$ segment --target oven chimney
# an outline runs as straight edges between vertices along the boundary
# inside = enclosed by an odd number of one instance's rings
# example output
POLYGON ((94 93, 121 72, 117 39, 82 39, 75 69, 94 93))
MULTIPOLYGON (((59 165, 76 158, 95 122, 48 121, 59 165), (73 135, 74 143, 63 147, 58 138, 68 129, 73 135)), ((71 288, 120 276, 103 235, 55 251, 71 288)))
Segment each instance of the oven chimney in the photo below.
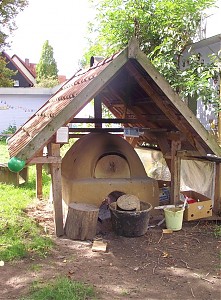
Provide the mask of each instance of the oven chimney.
POLYGON ((104 59, 104 57, 102 56, 92 56, 90 59, 90 67, 94 66, 96 64, 104 59))

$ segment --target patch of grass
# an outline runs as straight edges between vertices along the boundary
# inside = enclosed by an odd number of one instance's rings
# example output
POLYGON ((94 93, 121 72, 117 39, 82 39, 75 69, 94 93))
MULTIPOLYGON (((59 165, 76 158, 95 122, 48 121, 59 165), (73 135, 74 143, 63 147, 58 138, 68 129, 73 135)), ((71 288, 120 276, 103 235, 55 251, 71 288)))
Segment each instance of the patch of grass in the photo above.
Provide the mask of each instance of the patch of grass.
POLYGON ((130 295, 130 292, 127 290, 122 290, 121 294, 122 296, 126 296, 130 295))
MULTIPOLYGON (((17 187, 0 183, 0 260, 7 261, 35 255, 46 256, 49 250, 53 245, 53 243, 49 236, 46 236, 42 228, 24 212, 28 205, 32 204, 35 199, 35 169, 34 166, 29 167, 29 181, 17 187)), ((43 193, 46 197, 49 195, 50 185, 50 177, 45 173, 43 173, 43 193)))
POLYGON ((73 281, 65 277, 62 277, 58 278, 53 281, 46 284, 38 283, 38 282, 34 284, 29 295, 27 297, 20 299, 23 300, 77 300, 95 299, 94 297, 95 293, 93 287, 79 282, 73 281))
POLYGON ((6 142, 4 141, 0 141, 0 163, 7 163, 9 159, 9 154, 7 148, 6 142))
POLYGON ((39 264, 33 264, 32 266, 31 264, 30 270, 36 272, 40 271, 41 270, 43 266, 39 264))
POLYGON ((221 225, 215 225, 214 230, 214 234, 216 238, 220 238, 221 236, 221 225))

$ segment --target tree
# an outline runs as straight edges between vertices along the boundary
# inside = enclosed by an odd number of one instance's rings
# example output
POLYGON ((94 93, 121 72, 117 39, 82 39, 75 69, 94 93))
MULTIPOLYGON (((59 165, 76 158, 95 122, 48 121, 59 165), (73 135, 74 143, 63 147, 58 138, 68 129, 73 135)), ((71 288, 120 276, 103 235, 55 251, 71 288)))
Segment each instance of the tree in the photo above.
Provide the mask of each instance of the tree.
POLYGON ((215 0, 117 0, 113 1, 109 0, 91 0, 97 10, 95 21, 89 24, 89 30, 94 40, 89 40, 90 46, 84 57, 87 62, 92 55, 101 55, 106 56, 118 51, 127 45, 130 38, 134 35, 139 39, 140 47, 159 71, 169 82, 176 92, 177 92, 184 98, 201 99, 205 102, 213 100, 216 105, 218 98, 216 93, 210 84, 209 79, 216 75, 215 69, 213 64, 203 65, 197 53, 194 53, 188 57, 188 66, 183 68, 184 61, 183 54, 188 45, 192 43, 200 24, 202 12, 207 8, 214 6, 215 0))
POLYGON ((58 82, 58 73, 57 64, 53 56, 53 47, 49 45, 49 41, 47 39, 43 45, 40 60, 36 67, 37 79, 37 84, 41 86, 44 86, 44 82, 47 83, 47 87, 48 87, 48 83, 51 82, 51 86, 55 86, 58 82))
POLYGON ((8 68, 7 67, 7 63, 4 58, 0 55, 0 87, 9 87, 13 86, 14 82, 11 78, 12 76, 16 74, 17 73, 13 71, 8 68))
MULTIPOLYGON (((26 0, 2 0, 0 4, 0 52, 1 52, 6 49, 5 48, 9 46, 9 44, 7 40, 12 32, 13 31, 17 28, 15 23, 15 19, 19 12, 21 12, 28 5, 28 1, 26 0)), ((13 86, 13 81, 11 78, 15 73, 7 68, 7 64, 4 58, 0 55, 0 87, 4 87, 13 86)))
POLYGON ((7 38, 10 36, 8 35, 17 28, 15 23, 15 19, 18 14, 25 9, 25 8, 28 4, 28 0, 2 0, 0 4, 0 50, 2 51, 7 44, 8 46, 7 38))

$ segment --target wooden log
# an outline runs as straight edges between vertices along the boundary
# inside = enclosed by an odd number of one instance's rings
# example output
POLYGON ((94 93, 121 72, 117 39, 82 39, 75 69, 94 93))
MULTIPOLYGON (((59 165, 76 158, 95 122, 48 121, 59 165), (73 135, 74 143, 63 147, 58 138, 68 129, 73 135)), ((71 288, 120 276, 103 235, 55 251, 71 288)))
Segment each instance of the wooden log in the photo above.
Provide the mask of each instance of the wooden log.
POLYGON ((75 240, 91 240, 95 237, 96 233, 97 222, 98 218, 99 208, 93 205, 82 203, 70 203, 68 207, 68 212, 65 227, 65 232, 68 238, 75 240))
POLYGON ((117 199, 117 205, 119 209, 127 211, 132 211, 134 210, 139 211, 140 209, 140 201, 137 196, 133 195, 126 194, 121 196, 117 199))

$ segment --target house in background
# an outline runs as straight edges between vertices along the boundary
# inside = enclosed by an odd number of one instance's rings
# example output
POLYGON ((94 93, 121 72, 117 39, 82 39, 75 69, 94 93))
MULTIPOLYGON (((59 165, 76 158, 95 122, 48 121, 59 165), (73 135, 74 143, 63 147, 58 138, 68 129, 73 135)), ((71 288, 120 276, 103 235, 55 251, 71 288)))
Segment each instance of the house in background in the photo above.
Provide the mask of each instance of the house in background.
MULTIPOLYGON (((6 52, 2 52, 2 55, 5 59, 7 63, 7 67, 13 71, 17 71, 16 75, 12 77, 14 81, 14 87, 34 87, 36 83, 36 65, 35 63, 31 63, 30 64, 29 59, 26 58, 24 62, 20 57, 18 57, 15 53, 11 58, 6 52)), ((63 83, 67 80, 65 75, 58 75, 58 78, 59 84, 63 83)))
MULTIPOLYGON (((31 73, 34 78, 34 83, 36 83, 36 63, 30 63, 28 58, 25 58, 25 61, 24 61, 16 55, 14 54, 11 58, 16 65, 24 72, 28 71, 28 73, 31 73)), ((58 73, 58 78, 59 84, 64 83, 67 79, 65 75, 59 75, 58 73)))
MULTIPOLYGON (((217 55, 221 49, 221 34, 213 36, 203 39, 192 44, 187 47, 183 55, 185 61, 191 53, 195 53, 199 55, 199 58, 202 64, 207 64, 211 62, 211 55, 217 55)), ((213 132, 215 135, 218 128, 218 118, 217 114, 212 106, 213 105, 209 105, 205 106, 201 100, 195 101, 189 101, 188 105, 190 108, 200 121, 203 126, 208 130, 213 132)), ((218 94, 220 93, 220 82, 219 78, 211 79, 211 84, 218 94)), ((182 66, 185 67, 187 66, 182 66)))
POLYGON ((2 52, 2 55, 5 59, 7 63, 7 68, 9 68, 9 69, 17 72, 12 78, 14 81, 14 87, 32 87, 35 85, 36 81, 35 82, 35 77, 29 69, 24 67, 22 69, 18 64, 17 66, 16 60, 14 61, 6 52, 2 52))
POLYGON ((15 54, 11 58, 6 52, 2 52, 2 55, 5 59, 7 63, 7 67, 12 70, 17 72, 15 76, 13 76, 14 83, 14 87, 10 88, 9 87, 5 87, 0 88, 0 133, 7 130, 10 126, 16 126, 17 129, 25 123, 29 119, 31 115, 39 109, 60 87, 66 80, 66 76, 62 75, 59 75, 58 78, 60 84, 52 88, 45 88, 35 87, 36 81, 36 63, 30 63, 28 59, 23 60, 15 54))

